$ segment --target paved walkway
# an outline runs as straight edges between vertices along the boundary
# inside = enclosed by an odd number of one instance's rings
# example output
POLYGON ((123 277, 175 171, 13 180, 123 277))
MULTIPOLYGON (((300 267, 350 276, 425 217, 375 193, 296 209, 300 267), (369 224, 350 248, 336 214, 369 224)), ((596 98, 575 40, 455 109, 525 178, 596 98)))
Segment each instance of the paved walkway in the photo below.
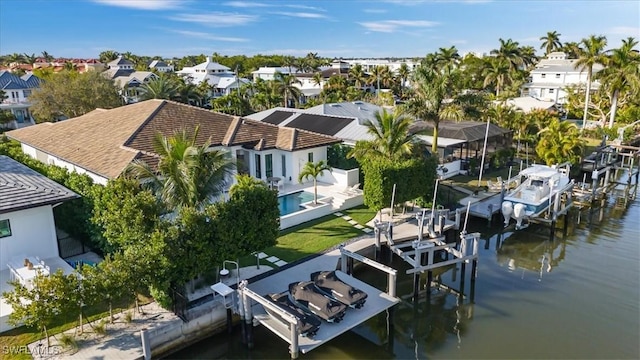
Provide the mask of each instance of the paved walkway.
MULTIPOLYGON (((82 334, 77 333, 77 327, 64 333, 76 338, 77 349, 64 348, 59 342, 61 334, 50 337, 51 348, 46 348, 46 338, 28 345, 34 359, 46 359, 50 360, 67 359, 77 359, 81 360, 92 359, 119 359, 130 360, 142 358, 143 354, 140 336, 140 330, 158 326, 168 322, 175 321, 179 318, 170 311, 161 308, 156 302, 142 306, 143 313, 133 313, 133 309, 114 314, 114 324, 106 324, 106 334, 102 335, 97 333, 89 324, 84 324, 82 334), (126 322, 126 311, 134 315, 131 322, 126 322)), ((97 321, 91 324, 96 326, 97 321)))

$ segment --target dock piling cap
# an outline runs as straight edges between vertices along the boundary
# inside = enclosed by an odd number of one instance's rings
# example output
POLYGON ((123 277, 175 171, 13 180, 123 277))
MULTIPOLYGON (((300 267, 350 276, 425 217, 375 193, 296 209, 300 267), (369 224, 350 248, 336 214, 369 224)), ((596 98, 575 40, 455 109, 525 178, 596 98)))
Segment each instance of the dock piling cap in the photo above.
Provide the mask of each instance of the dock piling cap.
POLYGON ((234 290, 225 284, 221 282, 218 282, 210 287, 214 293, 217 293, 224 297, 228 296, 229 294, 233 293, 234 290))

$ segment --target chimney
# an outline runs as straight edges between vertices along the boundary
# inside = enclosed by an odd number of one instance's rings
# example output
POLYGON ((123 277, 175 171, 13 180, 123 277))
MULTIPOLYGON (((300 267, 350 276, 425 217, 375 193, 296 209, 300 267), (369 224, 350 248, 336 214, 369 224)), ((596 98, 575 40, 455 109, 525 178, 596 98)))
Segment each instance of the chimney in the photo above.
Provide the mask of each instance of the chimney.
POLYGON ((206 62, 211 62, 211 57, 209 56, 206 57, 206 62))

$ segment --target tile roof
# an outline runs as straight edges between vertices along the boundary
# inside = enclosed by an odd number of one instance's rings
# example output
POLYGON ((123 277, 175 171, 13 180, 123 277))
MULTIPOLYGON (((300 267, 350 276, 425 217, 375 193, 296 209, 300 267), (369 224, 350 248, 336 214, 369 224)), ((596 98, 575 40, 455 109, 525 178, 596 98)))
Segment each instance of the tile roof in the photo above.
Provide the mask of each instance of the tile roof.
POLYGON ((172 101, 153 99, 109 110, 98 109, 79 117, 55 123, 44 123, 7 132, 9 137, 107 178, 114 178, 120 175, 127 165, 135 159, 158 163, 153 146, 153 138, 159 133, 165 136, 171 136, 182 130, 192 133, 198 125, 199 131, 196 142, 199 146, 209 141, 212 146, 241 146, 252 149, 277 149, 292 151, 328 145, 341 142, 337 138, 302 130, 282 130, 277 126, 249 119, 243 119, 172 101))
POLYGON ((0 213, 4 213, 57 203, 80 197, 77 194, 52 180, 20 163, 6 156, 2 155, 0 158, 0 213))

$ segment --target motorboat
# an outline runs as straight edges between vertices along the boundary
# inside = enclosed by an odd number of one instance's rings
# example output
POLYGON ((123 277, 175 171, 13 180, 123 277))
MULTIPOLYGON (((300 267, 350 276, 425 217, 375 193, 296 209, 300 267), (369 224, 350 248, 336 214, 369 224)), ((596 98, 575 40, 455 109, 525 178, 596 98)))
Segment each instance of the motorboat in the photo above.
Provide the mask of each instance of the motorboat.
POLYGON ((289 284, 289 293, 291 296, 293 301, 296 305, 300 306, 318 316, 322 319, 328 322, 340 322, 344 316, 347 306, 321 293, 312 281, 302 281, 289 284))
MULTIPOLYGON (((281 309, 294 316, 299 320, 299 329, 300 335, 307 337, 313 337, 317 332, 321 324, 321 319, 309 311, 295 305, 289 297, 288 292, 278 293, 268 294, 265 298, 276 305, 281 309)), ((265 307, 265 309, 270 315, 282 320, 281 316, 265 307)))
POLYGON ((366 293, 347 284, 338 278, 335 271, 319 271, 311 274, 311 279, 321 293, 341 303, 353 308, 361 308, 366 301, 367 297, 366 293))
POLYGON ((508 226, 511 219, 516 220, 516 230, 524 228, 528 226, 528 221, 532 218, 539 217, 542 213, 559 204, 555 204, 560 200, 560 195, 567 192, 571 193, 573 186, 573 182, 569 177, 569 164, 562 164, 557 166, 533 165, 521 171, 519 175, 519 185, 505 195, 501 208, 504 218, 505 226, 508 226), (527 225, 522 224, 527 219, 527 225))

